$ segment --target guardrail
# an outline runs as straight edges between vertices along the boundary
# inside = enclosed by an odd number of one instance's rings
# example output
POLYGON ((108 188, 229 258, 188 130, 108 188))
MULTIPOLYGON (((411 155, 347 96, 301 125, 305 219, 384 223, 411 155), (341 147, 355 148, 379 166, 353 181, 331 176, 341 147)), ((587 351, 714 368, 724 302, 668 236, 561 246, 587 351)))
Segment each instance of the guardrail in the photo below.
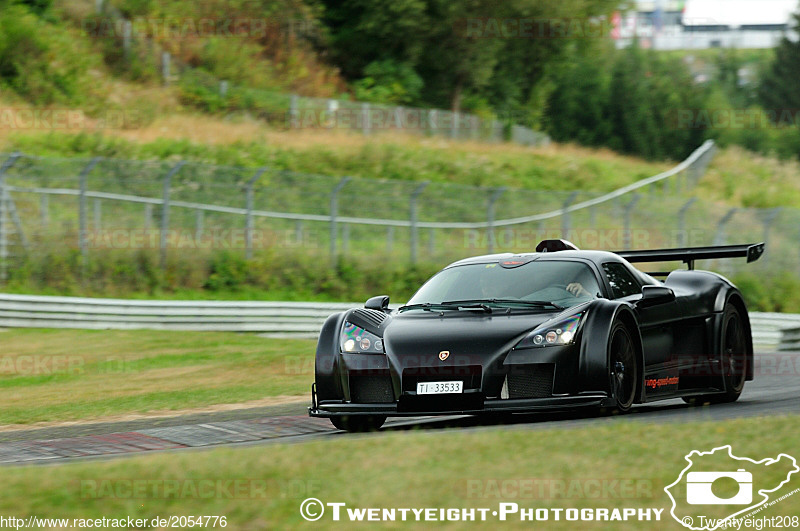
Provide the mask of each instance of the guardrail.
POLYGON ((783 331, 778 350, 785 351, 800 351, 800 327, 784 329, 783 331))
MULTIPOLYGON (((55 328, 132 330, 137 329, 186 331, 224 331, 262 333, 270 336, 315 338, 326 318, 331 314, 362 305, 362 303, 328 303, 252 301, 167 301, 62 297, 0 294, 0 327, 15 328, 55 328)), ((800 350, 800 314, 790 314, 750 312, 754 346, 760 350, 800 350)))
POLYGON ((800 350, 800 341, 792 347, 789 342, 790 334, 792 329, 800 328, 800 314, 767 313, 763 312, 750 312, 750 317, 754 347, 763 350, 800 350))
POLYGON ((164 301, 63 297, 0 294, 0 327, 17 328, 57 328, 133 330, 138 329, 188 331, 215 331, 254 332, 305 337, 315 337, 327 317, 332 314, 359 305, 355 303, 262 302, 256 301, 164 301))

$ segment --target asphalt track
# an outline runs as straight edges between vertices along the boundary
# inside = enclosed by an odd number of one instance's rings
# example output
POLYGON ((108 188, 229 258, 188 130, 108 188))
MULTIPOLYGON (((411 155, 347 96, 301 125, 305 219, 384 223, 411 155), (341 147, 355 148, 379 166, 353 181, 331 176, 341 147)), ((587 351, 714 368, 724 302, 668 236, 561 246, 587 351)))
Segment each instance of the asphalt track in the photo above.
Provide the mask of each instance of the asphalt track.
MULTIPOLYGON (((289 443, 353 436, 334 429, 327 420, 308 418, 305 403, 145 420, 86 424, 15 431, 0 432, 0 465, 57 464, 78 460, 115 458, 157 451, 183 451, 223 446, 240 446, 277 443, 289 443)), ((605 422, 679 422, 714 421, 745 417, 800 414, 800 352, 758 353, 755 364, 755 381, 749 382, 737 403, 691 408, 678 399, 637 406, 627 415, 615 415, 594 411, 576 411, 556 413, 506 416, 497 418, 460 416, 390 419, 379 433, 367 435, 377 437, 383 433, 415 429, 433 432, 455 430, 577 428, 605 422)))

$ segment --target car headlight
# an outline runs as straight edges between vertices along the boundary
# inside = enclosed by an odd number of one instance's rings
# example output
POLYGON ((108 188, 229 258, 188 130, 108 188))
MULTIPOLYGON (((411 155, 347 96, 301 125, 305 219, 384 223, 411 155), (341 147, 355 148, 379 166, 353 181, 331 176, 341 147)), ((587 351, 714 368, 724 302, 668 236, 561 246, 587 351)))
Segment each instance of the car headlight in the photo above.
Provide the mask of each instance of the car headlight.
POLYGON ((573 343, 585 315, 585 312, 581 312, 560 320, 551 324, 548 323, 535 329, 531 332, 518 344, 517 348, 531 348, 568 345, 573 343))
POLYGON ((345 322, 340 339, 340 347, 343 352, 366 353, 383 353, 384 350, 382 338, 356 325, 349 322, 345 322))

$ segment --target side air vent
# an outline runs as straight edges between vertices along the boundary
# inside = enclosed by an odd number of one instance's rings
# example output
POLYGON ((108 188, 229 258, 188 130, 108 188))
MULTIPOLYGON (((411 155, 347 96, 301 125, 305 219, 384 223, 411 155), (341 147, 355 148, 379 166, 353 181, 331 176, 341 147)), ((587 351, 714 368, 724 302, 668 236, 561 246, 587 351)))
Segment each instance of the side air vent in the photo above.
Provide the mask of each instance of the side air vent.
POLYGON ((555 364, 526 364, 522 365, 513 365, 509 367, 507 377, 501 398, 544 398, 552 396, 555 370, 555 364))
POLYGON ((379 328, 387 317, 385 313, 375 310, 359 308, 354 310, 350 316, 349 320, 355 324, 371 326, 373 328, 379 328))
POLYGON ((351 371, 349 375, 350 393, 352 403, 389 403, 395 401, 390 372, 387 370, 373 370, 371 371, 351 371))

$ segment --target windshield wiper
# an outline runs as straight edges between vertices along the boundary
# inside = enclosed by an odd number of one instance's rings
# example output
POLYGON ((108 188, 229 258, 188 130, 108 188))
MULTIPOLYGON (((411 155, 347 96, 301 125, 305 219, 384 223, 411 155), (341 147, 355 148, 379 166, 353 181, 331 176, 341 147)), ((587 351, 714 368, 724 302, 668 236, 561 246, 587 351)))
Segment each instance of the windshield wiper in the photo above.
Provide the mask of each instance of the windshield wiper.
POLYGON ((516 299, 475 299, 456 301, 446 301, 442 303, 447 305, 458 304, 458 305, 469 304, 517 304, 528 307, 546 308, 549 307, 558 310, 566 309, 550 301, 540 301, 516 299))
POLYGON ((443 304, 423 303, 416 304, 401 306, 397 311, 401 312, 409 310, 421 309, 425 311, 433 311, 434 309, 441 310, 458 310, 458 306, 454 305, 443 304))
POLYGON ((454 302, 430 303, 423 303, 403 306, 398 309, 401 312, 408 310, 421 309, 425 311, 442 310, 479 310, 488 313, 492 313, 492 309, 487 305, 481 301, 452 301, 454 302))
POLYGON ((480 302, 479 303, 457 304, 458 310, 480 310, 486 313, 492 313, 492 309, 484 303, 480 302))
POLYGON ((565 308, 551 301, 528 300, 514 299, 496 299, 492 302, 499 304, 519 304, 524 306, 533 307, 540 307, 544 308, 549 307, 558 310, 564 310, 565 308))
POLYGON ((493 302, 493 300, 483 299, 468 299, 466 300, 443 301, 442 304, 449 306, 456 306, 460 311, 461 309, 468 310, 480 310, 486 313, 492 313, 492 308, 486 304, 493 302))

